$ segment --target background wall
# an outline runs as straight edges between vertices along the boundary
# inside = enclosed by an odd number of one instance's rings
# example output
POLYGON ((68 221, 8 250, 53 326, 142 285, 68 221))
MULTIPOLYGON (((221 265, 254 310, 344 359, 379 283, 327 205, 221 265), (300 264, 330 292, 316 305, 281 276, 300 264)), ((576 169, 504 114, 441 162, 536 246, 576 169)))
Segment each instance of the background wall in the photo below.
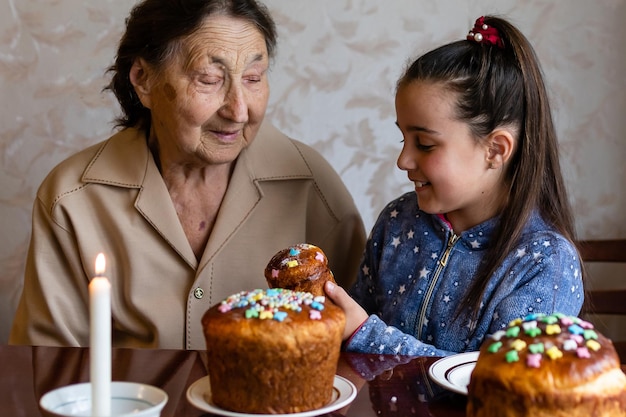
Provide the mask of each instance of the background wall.
MULTIPOLYGON (((272 96, 267 118, 286 133, 318 148, 331 162, 351 190, 369 230, 385 202, 413 187, 395 166, 401 137, 394 123, 393 95, 395 82, 408 59, 443 43, 464 38, 478 16, 485 14, 503 14, 520 27, 535 46, 542 63, 552 98, 561 144, 562 161, 581 237, 626 237, 626 195, 623 186, 626 175, 626 76, 626 0, 519 0, 445 0, 436 2, 427 0, 265 0, 277 22, 280 34, 278 56, 271 74, 272 96)), ((0 7, 0 313, 0 343, 5 341, 19 293, 29 239, 31 206, 38 185, 52 167, 67 156, 110 135, 117 107, 111 95, 100 93, 107 81, 105 70, 111 63, 132 1, 124 0, 2 0, 0 7)))

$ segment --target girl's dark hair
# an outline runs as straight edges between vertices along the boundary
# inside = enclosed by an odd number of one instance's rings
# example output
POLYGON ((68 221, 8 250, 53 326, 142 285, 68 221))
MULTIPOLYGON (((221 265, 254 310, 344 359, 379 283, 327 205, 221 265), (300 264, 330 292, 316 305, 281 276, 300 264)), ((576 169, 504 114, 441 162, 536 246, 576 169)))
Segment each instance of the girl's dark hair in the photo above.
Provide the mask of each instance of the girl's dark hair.
POLYGON ((458 94, 457 118, 467 123, 476 138, 482 138, 498 127, 511 126, 519 132, 514 153, 505 173, 509 196, 500 214, 497 228, 478 273, 479 279, 467 289, 466 305, 460 306, 457 316, 463 308, 470 307, 476 317, 481 301, 488 280, 519 241, 524 227, 532 211, 537 209, 542 217, 570 241, 575 242, 575 231, 573 218, 560 167, 557 138, 541 68, 533 47, 522 33, 506 20, 493 16, 485 16, 484 23, 497 29, 504 43, 504 48, 468 40, 457 41, 440 47, 425 54, 412 63, 398 82, 398 88, 417 80, 437 83, 458 94))
POLYGON ((254 0, 143 0, 134 7, 126 21, 126 30, 120 41, 115 62, 107 71, 113 74, 111 82, 103 89, 112 91, 120 104, 123 114, 115 120, 116 126, 148 128, 150 124, 150 111, 142 105, 129 78, 129 73, 134 61, 140 57, 157 68, 170 59, 177 50, 180 40, 198 29, 208 16, 219 14, 243 19, 253 24, 263 34, 270 59, 274 58, 277 40, 277 34, 275 24, 267 8, 262 4, 254 0))

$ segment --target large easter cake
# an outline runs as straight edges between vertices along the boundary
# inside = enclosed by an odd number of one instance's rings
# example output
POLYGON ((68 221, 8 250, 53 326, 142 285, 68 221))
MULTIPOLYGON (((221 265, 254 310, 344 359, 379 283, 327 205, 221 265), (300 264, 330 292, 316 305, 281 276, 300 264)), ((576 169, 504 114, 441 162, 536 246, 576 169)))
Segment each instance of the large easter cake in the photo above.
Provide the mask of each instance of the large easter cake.
POLYGON ((266 414, 281 414, 302 412, 321 408, 332 400, 334 378, 340 353, 341 339, 345 324, 345 316, 342 309, 320 296, 284 289, 265 289, 235 294, 207 311, 201 320, 206 340, 212 400, 217 407, 241 413, 266 414))
POLYGON ((557 314, 551 315, 533 314, 509 324, 508 328, 488 337, 482 345, 476 365, 472 373, 468 389, 467 417, 615 417, 626 416, 626 377, 620 367, 620 361, 611 341, 597 331, 592 324, 579 318, 557 314))

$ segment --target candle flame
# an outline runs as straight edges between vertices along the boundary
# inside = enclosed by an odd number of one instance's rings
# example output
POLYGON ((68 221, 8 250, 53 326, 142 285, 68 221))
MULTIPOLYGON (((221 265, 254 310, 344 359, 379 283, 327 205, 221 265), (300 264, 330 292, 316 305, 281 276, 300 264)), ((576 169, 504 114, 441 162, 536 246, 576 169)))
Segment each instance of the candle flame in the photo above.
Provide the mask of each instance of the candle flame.
POLYGON ((104 254, 103 253, 99 253, 96 258, 95 265, 95 269, 96 275, 102 275, 105 271, 105 267, 106 263, 104 254))

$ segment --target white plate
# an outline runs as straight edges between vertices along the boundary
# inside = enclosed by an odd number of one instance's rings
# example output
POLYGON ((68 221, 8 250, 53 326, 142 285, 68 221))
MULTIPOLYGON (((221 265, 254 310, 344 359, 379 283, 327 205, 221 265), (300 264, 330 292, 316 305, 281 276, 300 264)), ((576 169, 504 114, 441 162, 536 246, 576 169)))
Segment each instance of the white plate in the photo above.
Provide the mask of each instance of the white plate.
POLYGON ((333 386, 334 387, 331 401, 324 407, 314 410, 303 412, 284 414, 251 414, 235 412, 223 409, 216 406, 212 403, 210 381, 208 376, 201 378, 193 383, 187 390, 187 398, 191 404, 200 409, 218 415, 232 417, 257 417, 270 416, 275 417, 279 416, 300 417, 305 417, 316 416, 334 411, 346 406, 352 402, 356 396, 357 392, 356 387, 348 380, 335 374, 333 386))
MULTIPOLYGON (((154 386, 139 383, 118 381, 112 381, 111 386, 111 415, 122 417, 159 417, 168 399, 167 393, 159 388, 154 386)), ((40 398, 40 407, 47 411, 46 415, 61 417, 92 416, 92 398, 91 383, 87 382, 64 386, 48 392, 40 398)))
POLYGON ((439 385, 449 390, 460 394, 467 395, 467 387, 469 383, 471 374, 474 368, 479 352, 468 352, 454 355, 440 359, 431 365, 429 369, 429 375, 431 379, 439 385))

